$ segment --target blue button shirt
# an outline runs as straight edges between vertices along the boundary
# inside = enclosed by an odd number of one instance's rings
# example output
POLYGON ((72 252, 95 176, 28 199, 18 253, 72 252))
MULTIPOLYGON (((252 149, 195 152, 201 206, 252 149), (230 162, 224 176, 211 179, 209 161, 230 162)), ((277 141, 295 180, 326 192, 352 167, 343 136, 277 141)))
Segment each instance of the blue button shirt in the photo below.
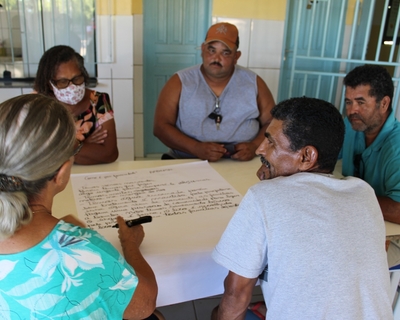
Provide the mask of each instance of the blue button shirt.
POLYGON ((357 176, 357 169, 355 163, 359 165, 359 176, 372 186, 377 196, 384 196, 389 197, 396 202, 400 202, 400 124, 394 116, 392 111, 375 140, 370 146, 366 148, 364 132, 354 131, 347 117, 345 120, 345 130, 346 130, 344 142, 339 158, 343 158, 342 165, 342 174, 345 176, 357 176))

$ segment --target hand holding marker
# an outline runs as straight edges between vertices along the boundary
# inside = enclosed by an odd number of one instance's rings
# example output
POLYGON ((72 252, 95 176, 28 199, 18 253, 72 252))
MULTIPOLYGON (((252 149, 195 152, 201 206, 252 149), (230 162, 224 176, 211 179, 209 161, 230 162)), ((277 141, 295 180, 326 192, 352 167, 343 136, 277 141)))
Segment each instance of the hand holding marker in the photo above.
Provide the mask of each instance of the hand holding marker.
MULTIPOLYGON (((125 221, 127 226, 130 227, 132 227, 140 224, 147 223, 152 221, 152 216, 144 216, 136 219, 130 220, 125 221)), ((111 226, 114 228, 118 228, 120 226, 117 224, 113 225, 115 226, 111 226)))

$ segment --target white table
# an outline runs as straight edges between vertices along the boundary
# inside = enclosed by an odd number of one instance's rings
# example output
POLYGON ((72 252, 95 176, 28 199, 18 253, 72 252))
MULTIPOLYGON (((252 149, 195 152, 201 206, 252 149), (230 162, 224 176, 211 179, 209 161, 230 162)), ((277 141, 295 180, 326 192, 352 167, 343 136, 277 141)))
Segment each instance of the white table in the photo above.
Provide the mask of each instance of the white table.
MULTIPOLYGON (((211 296, 223 293, 223 281, 228 271, 217 264, 211 259, 210 254, 220 237, 231 217, 231 214, 213 215, 204 213, 200 215, 183 215, 158 219, 149 224, 144 225, 146 235, 141 248, 143 254, 155 272, 159 288, 157 303, 158 307, 211 296), (189 230, 191 236, 184 239, 180 236, 182 229, 189 230)), ((256 158, 248 162, 239 162, 227 159, 209 164, 239 192, 244 195, 249 187, 257 182, 256 172, 260 165, 260 159, 256 158)), ((142 161, 117 162, 105 165, 82 166, 74 165, 71 173, 82 173, 133 170, 144 168, 149 168, 200 160, 150 160, 142 161)), ((54 216, 59 217, 69 214, 77 214, 71 184, 70 182, 64 191, 55 197, 53 208, 54 216)), ((386 222, 386 229, 387 235, 400 234, 400 225, 386 222)))

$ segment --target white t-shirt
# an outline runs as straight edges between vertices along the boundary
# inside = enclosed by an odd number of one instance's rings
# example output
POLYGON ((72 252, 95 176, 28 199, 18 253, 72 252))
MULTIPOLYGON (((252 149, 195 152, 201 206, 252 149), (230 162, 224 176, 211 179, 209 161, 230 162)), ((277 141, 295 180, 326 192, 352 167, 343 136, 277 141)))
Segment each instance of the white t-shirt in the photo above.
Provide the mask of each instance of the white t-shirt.
POLYGON ((257 278, 268 265, 268 270, 261 285, 268 310, 267 319, 313 320, 320 319, 350 319, 393 319, 389 293, 389 276, 385 246, 385 228, 382 214, 373 189, 362 180, 352 177, 338 179, 331 175, 311 173, 300 173, 287 177, 281 177, 260 182, 249 189, 215 249, 212 255, 215 261, 235 273, 247 278, 257 278))

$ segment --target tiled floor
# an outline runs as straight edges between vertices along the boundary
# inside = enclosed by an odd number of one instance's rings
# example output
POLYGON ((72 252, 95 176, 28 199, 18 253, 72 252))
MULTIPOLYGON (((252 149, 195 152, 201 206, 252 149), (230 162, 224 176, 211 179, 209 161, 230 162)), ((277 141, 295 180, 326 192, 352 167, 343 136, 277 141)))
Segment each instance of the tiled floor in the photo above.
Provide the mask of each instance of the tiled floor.
MULTIPOLYGON (((158 308, 158 310, 162 312, 166 320, 210 320, 211 311, 212 311, 214 307, 218 305, 220 300, 220 296, 211 297, 182 303, 158 308)), ((262 292, 259 286, 254 288, 252 301, 258 301, 263 300, 262 292)))

